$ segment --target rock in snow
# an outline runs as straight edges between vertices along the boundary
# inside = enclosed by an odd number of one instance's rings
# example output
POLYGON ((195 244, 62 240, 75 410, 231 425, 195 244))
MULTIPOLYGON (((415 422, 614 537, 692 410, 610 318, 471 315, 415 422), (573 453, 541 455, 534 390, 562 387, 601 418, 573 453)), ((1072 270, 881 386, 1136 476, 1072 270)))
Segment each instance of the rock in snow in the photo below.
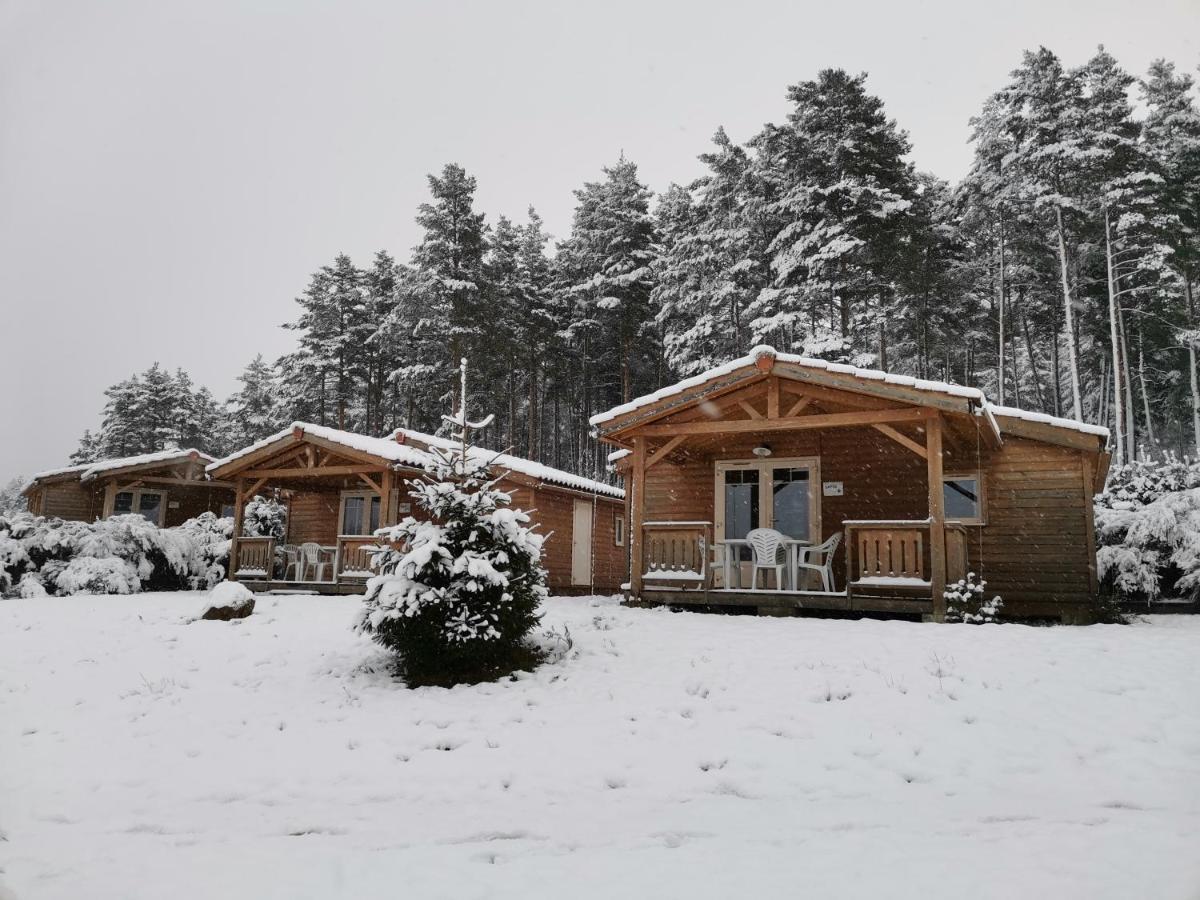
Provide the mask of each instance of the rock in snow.
POLYGON ((220 620, 225 621, 247 617, 253 612, 255 603, 252 593, 242 584, 230 581, 224 581, 217 585, 210 593, 200 620, 220 620))

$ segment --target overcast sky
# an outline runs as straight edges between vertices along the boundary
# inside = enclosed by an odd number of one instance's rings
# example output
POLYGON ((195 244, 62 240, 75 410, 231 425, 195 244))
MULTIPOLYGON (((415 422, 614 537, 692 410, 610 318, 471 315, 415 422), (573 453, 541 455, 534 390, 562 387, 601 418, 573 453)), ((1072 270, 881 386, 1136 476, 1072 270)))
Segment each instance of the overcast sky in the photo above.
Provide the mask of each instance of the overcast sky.
POLYGON ((520 218, 533 203, 559 238, 569 230, 574 190, 625 151, 655 191, 692 178, 718 124, 739 142, 786 114, 785 87, 832 65, 871 73, 868 85, 911 137, 916 165, 954 180, 968 167, 967 120, 1019 61, 1021 49, 1045 44, 1075 66, 1102 42, 1136 75, 1160 55, 1193 72, 1200 61, 1200 0, 1007 0, 1001 2, 643 2, 314 3, 310 2, 0 2, 0 480, 63 464, 84 428, 98 426, 104 387, 154 363, 184 368, 219 397, 229 395, 243 366, 259 351, 271 360, 292 347, 283 329, 311 272, 343 250, 363 264, 381 247, 404 259, 420 237, 412 216, 426 196, 426 175, 455 160, 479 179, 478 208, 520 218))

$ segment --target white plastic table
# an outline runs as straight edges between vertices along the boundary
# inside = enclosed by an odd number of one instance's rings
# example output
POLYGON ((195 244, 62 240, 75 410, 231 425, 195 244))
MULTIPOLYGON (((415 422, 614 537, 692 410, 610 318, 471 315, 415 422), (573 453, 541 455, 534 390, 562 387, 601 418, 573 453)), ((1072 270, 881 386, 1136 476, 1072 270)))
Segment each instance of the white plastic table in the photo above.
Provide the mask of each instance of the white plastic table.
MULTIPOLYGON (((734 565, 735 554, 740 562, 741 548, 750 546, 749 541, 745 539, 726 539, 718 543, 726 548, 723 552, 723 584, 725 589, 732 589, 732 573, 735 568, 738 572, 737 587, 741 589, 741 567, 734 565)), ((783 541, 786 553, 785 569, 790 590, 797 590, 796 584, 798 553, 798 548, 813 546, 810 540, 785 537, 783 541)), ((752 584, 750 589, 755 589, 756 585, 752 584)), ((776 587, 781 590, 785 588, 781 586, 776 587)))

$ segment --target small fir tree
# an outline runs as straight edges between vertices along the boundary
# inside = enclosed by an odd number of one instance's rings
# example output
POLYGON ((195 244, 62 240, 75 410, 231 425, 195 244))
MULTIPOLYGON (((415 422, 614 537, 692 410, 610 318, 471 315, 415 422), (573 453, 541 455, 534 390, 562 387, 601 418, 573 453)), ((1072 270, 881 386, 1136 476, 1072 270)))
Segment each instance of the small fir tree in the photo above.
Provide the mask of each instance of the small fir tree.
POLYGON ((446 419, 455 430, 460 445, 446 452, 430 447, 431 460, 422 481, 414 481, 411 495, 428 519, 409 518, 376 533, 390 545, 377 555, 376 566, 382 573, 369 581, 364 610, 355 628, 399 655, 400 668, 410 685, 445 685, 494 679, 536 663, 538 654, 524 640, 539 620, 538 606, 548 595, 545 570, 540 565, 543 537, 531 530, 527 513, 510 508, 511 497, 495 487, 496 479, 489 475, 487 454, 468 445, 469 433, 489 426, 492 415, 480 422, 469 422, 466 415, 466 360, 461 361, 459 413, 446 419))

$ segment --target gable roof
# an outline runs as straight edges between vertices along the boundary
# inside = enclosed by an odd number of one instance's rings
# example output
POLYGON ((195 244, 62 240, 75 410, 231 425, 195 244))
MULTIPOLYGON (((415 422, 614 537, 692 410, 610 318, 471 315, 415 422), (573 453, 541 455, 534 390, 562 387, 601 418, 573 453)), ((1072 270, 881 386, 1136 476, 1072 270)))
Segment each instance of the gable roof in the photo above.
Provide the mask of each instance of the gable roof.
POLYGON ((93 462, 44 471, 33 475, 23 491, 27 491, 43 481, 77 475, 79 481, 86 482, 102 475, 120 470, 126 471, 160 467, 184 461, 193 460, 207 464, 213 462, 213 457, 194 448, 180 449, 173 449, 125 457, 106 459, 93 462))
MULTIPOLYGON (((505 453, 498 453, 477 448, 479 453, 494 466, 522 474, 539 481, 588 493, 595 493, 619 499, 624 498, 624 490, 615 486, 581 476, 531 460, 505 453)), ((451 439, 426 434, 409 429, 400 428, 391 433, 392 439, 402 434, 409 440, 446 450, 457 446, 457 442, 451 439)))
POLYGON ((1098 438, 1101 450, 1110 433, 1105 427, 1020 409, 993 404, 982 390, 946 382, 936 381, 777 352, 771 346, 759 345, 746 355, 593 416, 589 420, 594 432, 600 435, 617 432, 647 419, 674 412, 702 399, 707 389, 720 385, 733 386, 749 378, 761 376, 768 370, 786 379, 791 368, 796 375, 841 376, 858 384, 837 386, 844 390, 860 390, 864 393, 879 393, 882 387, 898 388, 910 395, 913 403, 927 403, 952 411, 979 416, 985 419, 998 438, 1004 432, 1003 420, 1032 423, 1098 438), (759 367, 762 360, 771 360, 766 369, 759 367))
MULTIPOLYGON (((433 459, 425 448, 449 449, 455 446, 455 441, 407 429, 397 429, 387 437, 371 437, 356 433, 298 421, 285 429, 208 465, 206 470, 211 474, 224 469, 234 462, 292 438, 296 430, 377 458, 396 467, 421 469, 433 459), (403 435, 404 443, 397 440, 403 435)), ((518 457, 474 447, 476 455, 494 468, 509 470, 550 485, 618 499, 625 497, 621 488, 518 457)))

